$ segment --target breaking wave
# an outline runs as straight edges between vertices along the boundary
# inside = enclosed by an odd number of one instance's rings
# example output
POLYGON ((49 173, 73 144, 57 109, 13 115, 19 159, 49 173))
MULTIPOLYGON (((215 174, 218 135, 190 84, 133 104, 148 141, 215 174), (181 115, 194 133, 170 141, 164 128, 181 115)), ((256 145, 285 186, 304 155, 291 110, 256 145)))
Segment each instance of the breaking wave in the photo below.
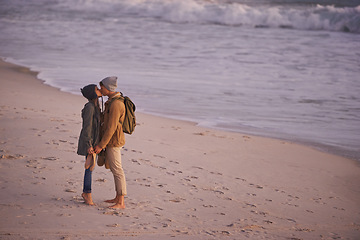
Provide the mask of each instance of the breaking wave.
POLYGON ((109 17, 115 18, 126 15, 132 16, 154 18, 169 22, 178 23, 215 24, 237 27, 243 26, 250 27, 279 28, 287 28, 305 30, 315 30, 336 31, 360 33, 360 5, 356 7, 342 7, 315 5, 256 5, 252 6, 233 2, 224 2, 204 0, 127 0, 123 1, 105 0, 100 1, 88 0, 73 0, 66 2, 61 2, 62 6, 74 10, 105 14, 109 17))

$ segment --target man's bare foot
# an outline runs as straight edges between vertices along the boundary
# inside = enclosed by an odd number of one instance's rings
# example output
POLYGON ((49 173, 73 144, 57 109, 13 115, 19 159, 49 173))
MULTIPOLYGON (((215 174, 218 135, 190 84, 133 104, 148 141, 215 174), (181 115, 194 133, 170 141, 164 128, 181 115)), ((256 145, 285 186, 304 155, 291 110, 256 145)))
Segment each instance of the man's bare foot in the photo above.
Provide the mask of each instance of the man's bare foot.
POLYGON ((116 203, 117 202, 117 198, 109 200, 105 200, 104 202, 109 203, 116 203))
POLYGON ((91 193, 82 193, 82 196, 85 202, 85 204, 93 206, 91 205, 95 205, 92 200, 92 198, 91 193))
POLYGON ((116 203, 108 208, 117 209, 125 209, 124 196, 125 195, 117 195, 114 199, 110 200, 106 200, 105 202, 110 203, 116 203))
POLYGON ((125 205, 123 204, 118 203, 114 205, 109 207, 109 208, 114 209, 125 209, 125 205))

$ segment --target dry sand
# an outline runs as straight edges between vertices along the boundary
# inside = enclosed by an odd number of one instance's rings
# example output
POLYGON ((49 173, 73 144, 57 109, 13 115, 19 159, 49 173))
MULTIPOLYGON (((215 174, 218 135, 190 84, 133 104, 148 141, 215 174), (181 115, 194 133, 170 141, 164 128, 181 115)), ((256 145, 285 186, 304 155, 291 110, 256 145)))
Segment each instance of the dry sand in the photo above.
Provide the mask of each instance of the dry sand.
POLYGON ((0 239, 117 239, 121 237, 127 239, 360 239, 360 169, 357 163, 351 160, 321 152, 311 148, 283 141, 201 128, 190 122, 178 121, 137 113, 138 125, 133 136, 126 135, 127 142, 123 150, 123 162, 128 184, 128 195, 125 199, 127 210, 110 210, 104 200, 114 197, 115 191, 111 172, 102 167, 96 167, 93 173, 93 198, 96 206, 86 206, 81 198, 84 168, 84 158, 76 154, 77 143, 81 125, 81 109, 86 102, 85 98, 65 93, 44 84, 29 69, 0 61, 1 96, 0 113, 0 184, 1 188, 0 207, 0 239))

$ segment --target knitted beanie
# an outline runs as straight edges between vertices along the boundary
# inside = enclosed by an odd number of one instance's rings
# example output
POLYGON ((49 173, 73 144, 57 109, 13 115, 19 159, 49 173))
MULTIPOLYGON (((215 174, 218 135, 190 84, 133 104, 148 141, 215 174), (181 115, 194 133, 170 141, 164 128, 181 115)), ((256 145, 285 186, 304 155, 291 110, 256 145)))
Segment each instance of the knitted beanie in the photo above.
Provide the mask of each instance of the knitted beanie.
POLYGON ((110 76, 112 77, 107 77, 102 80, 101 82, 105 87, 107 89, 112 92, 115 92, 117 87, 117 77, 115 76, 110 76))
POLYGON ((81 89, 81 92, 83 96, 89 100, 92 100, 98 98, 97 93, 96 95, 95 89, 96 85, 95 84, 91 84, 89 85, 88 85, 81 89))

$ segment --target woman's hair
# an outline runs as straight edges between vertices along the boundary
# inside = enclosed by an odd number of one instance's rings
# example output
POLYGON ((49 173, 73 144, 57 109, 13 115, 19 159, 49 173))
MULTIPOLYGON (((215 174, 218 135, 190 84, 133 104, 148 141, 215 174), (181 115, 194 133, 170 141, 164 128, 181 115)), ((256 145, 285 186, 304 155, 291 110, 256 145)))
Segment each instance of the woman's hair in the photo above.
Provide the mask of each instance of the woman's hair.
POLYGON ((89 100, 93 102, 95 106, 99 111, 100 113, 101 111, 99 100, 98 98, 95 99, 91 100, 89 100))

